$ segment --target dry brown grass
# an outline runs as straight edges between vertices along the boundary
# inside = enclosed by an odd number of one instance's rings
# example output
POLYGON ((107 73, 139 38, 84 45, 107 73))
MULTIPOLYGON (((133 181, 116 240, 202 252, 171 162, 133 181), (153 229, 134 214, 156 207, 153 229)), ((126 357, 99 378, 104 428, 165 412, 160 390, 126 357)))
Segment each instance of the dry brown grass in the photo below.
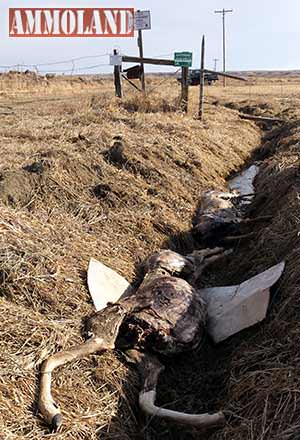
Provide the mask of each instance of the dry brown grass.
POLYGON ((72 76, 68 77, 50 75, 49 79, 46 75, 38 75, 34 72, 25 73, 12 72, 0 74, 0 97, 19 98, 23 96, 33 96, 41 94, 54 96, 55 94, 66 95, 80 93, 84 90, 88 92, 102 88, 105 83, 101 78, 97 77, 72 76))
MULTIPOLYGON (((208 187, 223 187, 227 175, 240 167, 260 141, 260 130, 252 123, 240 120, 234 111, 222 107, 208 106, 204 123, 194 120, 192 111, 189 116, 165 110, 165 95, 159 101, 154 95, 148 99, 145 112, 130 110, 135 96, 130 95, 121 103, 111 97, 111 82, 96 94, 94 88, 66 96, 66 90, 47 96, 40 91, 33 97, 30 88, 22 98, 11 93, 10 100, 4 97, 0 103, 10 114, 1 116, 0 131, 1 146, 0 169, 0 213, 1 333, 0 431, 3 439, 40 439, 47 433, 47 429, 36 413, 36 398, 39 364, 48 354, 80 341, 81 318, 93 311, 85 280, 88 260, 93 255, 131 280, 135 277, 135 266, 156 249, 178 243, 185 244, 183 231, 189 230, 193 212, 202 189, 208 187), (124 149, 121 162, 108 160, 106 153, 117 139, 122 138, 124 149)), ((139 436, 143 423, 137 420, 136 403, 138 383, 136 373, 125 365, 116 354, 107 354, 100 357, 94 356, 61 369, 54 374, 54 396, 62 407, 65 423, 62 432, 53 437, 59 439, 132 439, 139 436)), ((178 92, 172 79, 169 92, 170 101, 178 92)), ((177 403, 180 407, 185 401, 176 396, 177 403)))
MULTIPOLYGON (((173 77, 163 87, 153 91, 145 100, 125 86, 126 96, 122 102, 113 99, 111 80, 90 84, 58 78, 46 87, 28 81, 16 89, 15 78, 8 79, 0 105, 6 115, 1 116, 0 131, 1 146, 0 169, 0 272, 1 312, 0 439, 39 439, 47 435, 47 429, 36 413, 36 398, 39 364, 50 353, 78 342, 82 318, 93 311, 86 285, 85 275, 89 257, 98 258, 131 280, 135 277, 136 265, 154 250, 167 246, 187 248, 193 244, 188 233, 196 203, 203 188, 223 187, 228 174, 255 159, 264 160, 256 183, 257 189, 252 215, 272 215, 272 221, 255 227, 255 240, 238 244, 231 260, 208 275, 206 281, 221 284, 241 281, 283 259, 287 262, 284 277, 274 291, 269 316, 265 322, 214 348, 208 340, 200 349, 169 364, 159 386, 159 400, 162 405, 192 412, 224 408, 231 417, 225 429, 201 438, 217 440, 297 440, 300 436, 298 345, 299 337, 299 191, 299 112, 300 82, 298 77, 252 78, 251 86, 232 83, 225 90, 219 85, 206 88, 205 121, 201 123, 193 118, 197 111, 198 88, 192 88, 189 116, 176 112, 179 87, 173 77), (239 119, 238 110, 255 114, 281 116, 294 121, 266 134, 260 151, 253 151, 260 143, 260 131, 254 124, 239 119), (123 152, 116 157, 106 152, 122 137, 123 152)), ((127 367, 120 355, 110 353, 74 363, 54 373, 54 396, 62 407, 65 423, 62 432, 53 436, 59 439, 199 439, 199 432, 160 421, 146 425, 137 412, 138 377, 133 369, 127 367)), ((154 89, 160 80, 150 79, 149 88, 154 89)))
POLYGON ((208 103, 230 104, 242 108, 244 107, 247 113, 247 107, 251 109, 256 114, 270 116, 275 115, 287 119, 299 117, 300 91, 300 76, 278 75, 273 76, 271 75, 253 76, 245 76, 249 82, 241 82, 234 80, 227 80, 228 87, 223 88, 221 83, 210 87, 206 87, 206 99, 208 103))
POLYGON ((298 439, 300 435, 299 386, 299 362, 298 347, 300 331, 299 326, 299 296, 300 280, 299 261, 300 255, 299 224, 300 161, 299 156, 299 121, 288 124, 281 132, 276 131, 269 135, 262 154, 267 157, 262 166, 256 184, 258 194, 253 205, 253 215, 272 215, 272 220, 264 226, 256 227, 254 240, 240 247, 224 272, 219 275, 229 282, 236 281, 241 275, 245 278, 282 260, 286 260, 286 269, 282 280, 274 291, 269 316, 264 323, 233 338, 227 345, 223 359, 228 377, 223 396, 228 411, 232 416, 231 422, 223 432, 218 433, 213 439, 238 439, 291 440, 298 439))

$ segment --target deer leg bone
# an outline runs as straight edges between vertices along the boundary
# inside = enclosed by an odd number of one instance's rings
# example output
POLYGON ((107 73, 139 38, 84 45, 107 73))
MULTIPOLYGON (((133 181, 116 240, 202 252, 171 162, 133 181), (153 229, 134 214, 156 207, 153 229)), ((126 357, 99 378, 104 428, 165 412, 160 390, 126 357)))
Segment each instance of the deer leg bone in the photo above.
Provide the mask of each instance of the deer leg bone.
MULTIPOLYGON (((215 254, 211 256, 205 260, 204 261, 201 267, 202 271, 208 266, 218 260, 222 258, 231 254, 233 250, 232 249, 226 250, 223 249, 223 251, 217 254, 215 254)), ((222 249, 221 247, 220 249, 222 249)))
POLYGON ((199 251, 195 251, 191 254, 185 257, 193 261, 194 265, 194 273, 190 280, 192 284, 197 282, 198 279, 201 275, 206 267, 218 260, 232 253, 232 249, 226 250, 221 247, 217 247, 212 249, 206 249, 199 251))
POLYGON ((159 417, 179 423, 193 426, 205 429, 212 427, 224 425, 225 421, 225 415, 221 412, 210 414, 206 413, 202 414, 188 414, 159 407, 155 405, 156 392, 156 388, 159 375, 164 368, 162 364, 153 356, 145 355, 139 367, 144 378, 144 384, 139 396, 139 403, 140 407, 147 415, 159 417))
POLYGON ((87 356, 91 354, 108 348, 103 339, 95 337, 84 343, 67 350, 59 352, 51 356, 42 363, 41 370, 39 394, 38 406, 39 410, 51 428, 51 431, 58 431, 62 423, 62 418, 60 410, 53 400, 51 393, 51 376, 54 369, 71 361, 87 356))
POLYGON ((238 222, 244 224, 259 222, 262 221, 267 221, 273 218, 272 217, 271 215, 264 215, 266 216, 262 216, 254 218, 248 218, 242 219, 238 222))
POLYGON ((220 199, 227 200, 238 198, 240 197, 240 194, 236 192, 222 192, 218 193, 214 196, 220 199))
POLYGON ((201 250, 197 250, 190 254, 186 255, 186 257, 184 257, 190 261, 191 261, 195 264, 199 264, 203 262, 205 258, 213 255, 220 254, 224 251, 224 248, 222 247, 216 247, 214 248, 208 248, 201 250))
POLYGON ((252 236, 254 236, 256 235, 255 232, 250 232, 250 233, 234 236, 227 236, 223 238, 223 241, 234 241, 243 239, 248 238, 252 236))
POLYGON ((39 410, 50 425, 53 431, 57 431, 61 427, 62 419, 61 414, 54 402, 51 395, 51 374, 56 367, 63 365, 68 362, 87 356, 93 353, 115 348, 115 341, 118 334, 119 328, 128 310, 120 304, 115 303, 109 305, 104 309, 96 313, 88 319, 85 326, 88 333, 92 335, 89 340, 82 344, 65 351, 59 352, 50 357, 44 361, 41 367, 41 373, 39 397, 39 410))
POLYGON ((240 194, 236 197, 240 199, 241 199, 249 197, 253 197, 257 194, 253 192, 254 193, 240 194))
POLYGON ((228 249, 230 250, 223 251, 222 253, 214 255, 205 260, 204 261, 204 262, 197 267, 196 267, 194 272, 193 283, 197 283, 198 280, 202 274, 206 267, 207 267, 213 263, 232 253, 232 249, 228 249))

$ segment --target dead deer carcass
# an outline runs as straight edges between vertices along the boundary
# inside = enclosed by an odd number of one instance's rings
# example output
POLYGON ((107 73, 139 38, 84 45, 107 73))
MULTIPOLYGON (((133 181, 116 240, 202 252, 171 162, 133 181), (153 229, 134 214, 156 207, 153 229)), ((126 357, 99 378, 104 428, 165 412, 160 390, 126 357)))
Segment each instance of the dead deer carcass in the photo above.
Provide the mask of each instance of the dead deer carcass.
POLYGON ((212 246, 217 245, 228 239, 232 240, 247 237, 252 233, 235 236, 242 232, 242 226, 256 222, 269 220, 271 216, 264 216, 253 218, 245 218, 246 209, 249 203, 249 197, 253 197, 253 194, 240 194, 236 191, 226 192, 211 190, 203 193, 200 199, 193 221, 193 227, 192 232, 207 246, 212 246))
POLYGON ((217 240, 223 238, 225 235, 232 234, 238 231, 242 220, 242 211, 239 205, 240 197, 238 193, 234 192, 223 192, 214 190, 203 192, 193 221, 193 232, 197 234, 204 242, 212 239, 217 240))
POLYGON ((106 308, 93 315, 87 322, 87 330, 90 337, 86 342, 69 350, 60 352, 47 359, 42 363, 39 398, 39 410, 53 430, 58 430, 62 422, 61 414, 51 395, 51 374, 55 368, 73 360, 86 356, 90 354, 116 348, 127 352, 137 363, 143 379, 143 388, 140 394, 139 401, 141 409, 147 414, 164 418, 185 424, 189 424, 203 428, 224 424, 224 416, 222 412, 211 414, 187 414, 166 409, 155 406, 156 387, 159 374, 164 368, 159 359, 161 354, 169 356, 182 352, 194 349, 201 342, 206 323, 207 313, 206 304, 198 292, 192 285, 199 277, 206 266, 227 254, 222 248, 199 250, 185 257, 171 251, 164 251, 154 254, 147 262, 146 268, 147 272, 142 283, 135 293, 113 304, 108 304, 106 308))

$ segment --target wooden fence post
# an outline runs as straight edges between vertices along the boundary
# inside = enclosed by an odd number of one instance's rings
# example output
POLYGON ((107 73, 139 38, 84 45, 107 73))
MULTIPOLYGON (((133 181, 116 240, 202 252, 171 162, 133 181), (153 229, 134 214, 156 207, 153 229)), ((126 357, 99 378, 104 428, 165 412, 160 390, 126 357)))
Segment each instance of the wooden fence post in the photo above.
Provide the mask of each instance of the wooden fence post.
POLYGON ((204 68, 205 48, 205 38, 203 34, 201 49, 201 58, 200 77, 200 88, 199 107, 199 119, 202 120, 203 118, 203 114, 204 94, 204 68))
MULTIPOLYGON (((141 75, 140 79, 143 92, 145 92, 145 75, 143 59, 144 55, 143 54, 143 45, 142 30, 139 29, 138 32, 138 39, 139 55, 141 59, 141 65, 140 63, 141 69, 141 75)), ((140 12, 140 10, 137 10, 137 12, 140 12)))
POLYGON ((182 67, 181 80, 181 106, 183 111, 187 113, 188 109, 188 92, 189 82, 188 84, 189 78, 188 79, 189 68, 187 67, 182 67))
MULTIPOLYGON (((114 68, 114 77, 115 91, 115 95, 120 98, 122 98, 122 91, 121 72, 121 66, 119 65, 115 65, 114 68)), ((118 52, 115 48, 113 54, 116 55, 118 54, 118 52)))
MULTIPOLYGON (((142 31, 140 30, 138 30, 138 39, 139 53, 141 60, 143 60, 143 48, 142 31)), ((143 92, 145 92, 145 76, 144 65, 143 61, 141 61, 141 65, 140 63, 141 69, 141 84, 143 92)))

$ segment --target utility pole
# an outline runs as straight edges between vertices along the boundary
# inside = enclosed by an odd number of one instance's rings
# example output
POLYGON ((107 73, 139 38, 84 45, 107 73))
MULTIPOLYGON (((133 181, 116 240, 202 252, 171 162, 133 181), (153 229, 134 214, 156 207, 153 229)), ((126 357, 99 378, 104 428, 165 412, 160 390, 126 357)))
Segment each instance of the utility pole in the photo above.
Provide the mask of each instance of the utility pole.
POLYGON ((216 58, 213 59, 214 63, 214 71, 217 71, 217 62, 220 60, 216 58))
MULTIPOLYGON (((226 71, 226 44, 225 25, 225 19, 226 13, 230 13, 234 11, 231 9, 225 10, 223 7, 223 10, 215 10, 214 12, 218 14, 222 13, 223 27, 223 73, 227 72, 226 71)), ((223 77, 223 85, 225 88, 226 84, 226 77, 223 77)))

